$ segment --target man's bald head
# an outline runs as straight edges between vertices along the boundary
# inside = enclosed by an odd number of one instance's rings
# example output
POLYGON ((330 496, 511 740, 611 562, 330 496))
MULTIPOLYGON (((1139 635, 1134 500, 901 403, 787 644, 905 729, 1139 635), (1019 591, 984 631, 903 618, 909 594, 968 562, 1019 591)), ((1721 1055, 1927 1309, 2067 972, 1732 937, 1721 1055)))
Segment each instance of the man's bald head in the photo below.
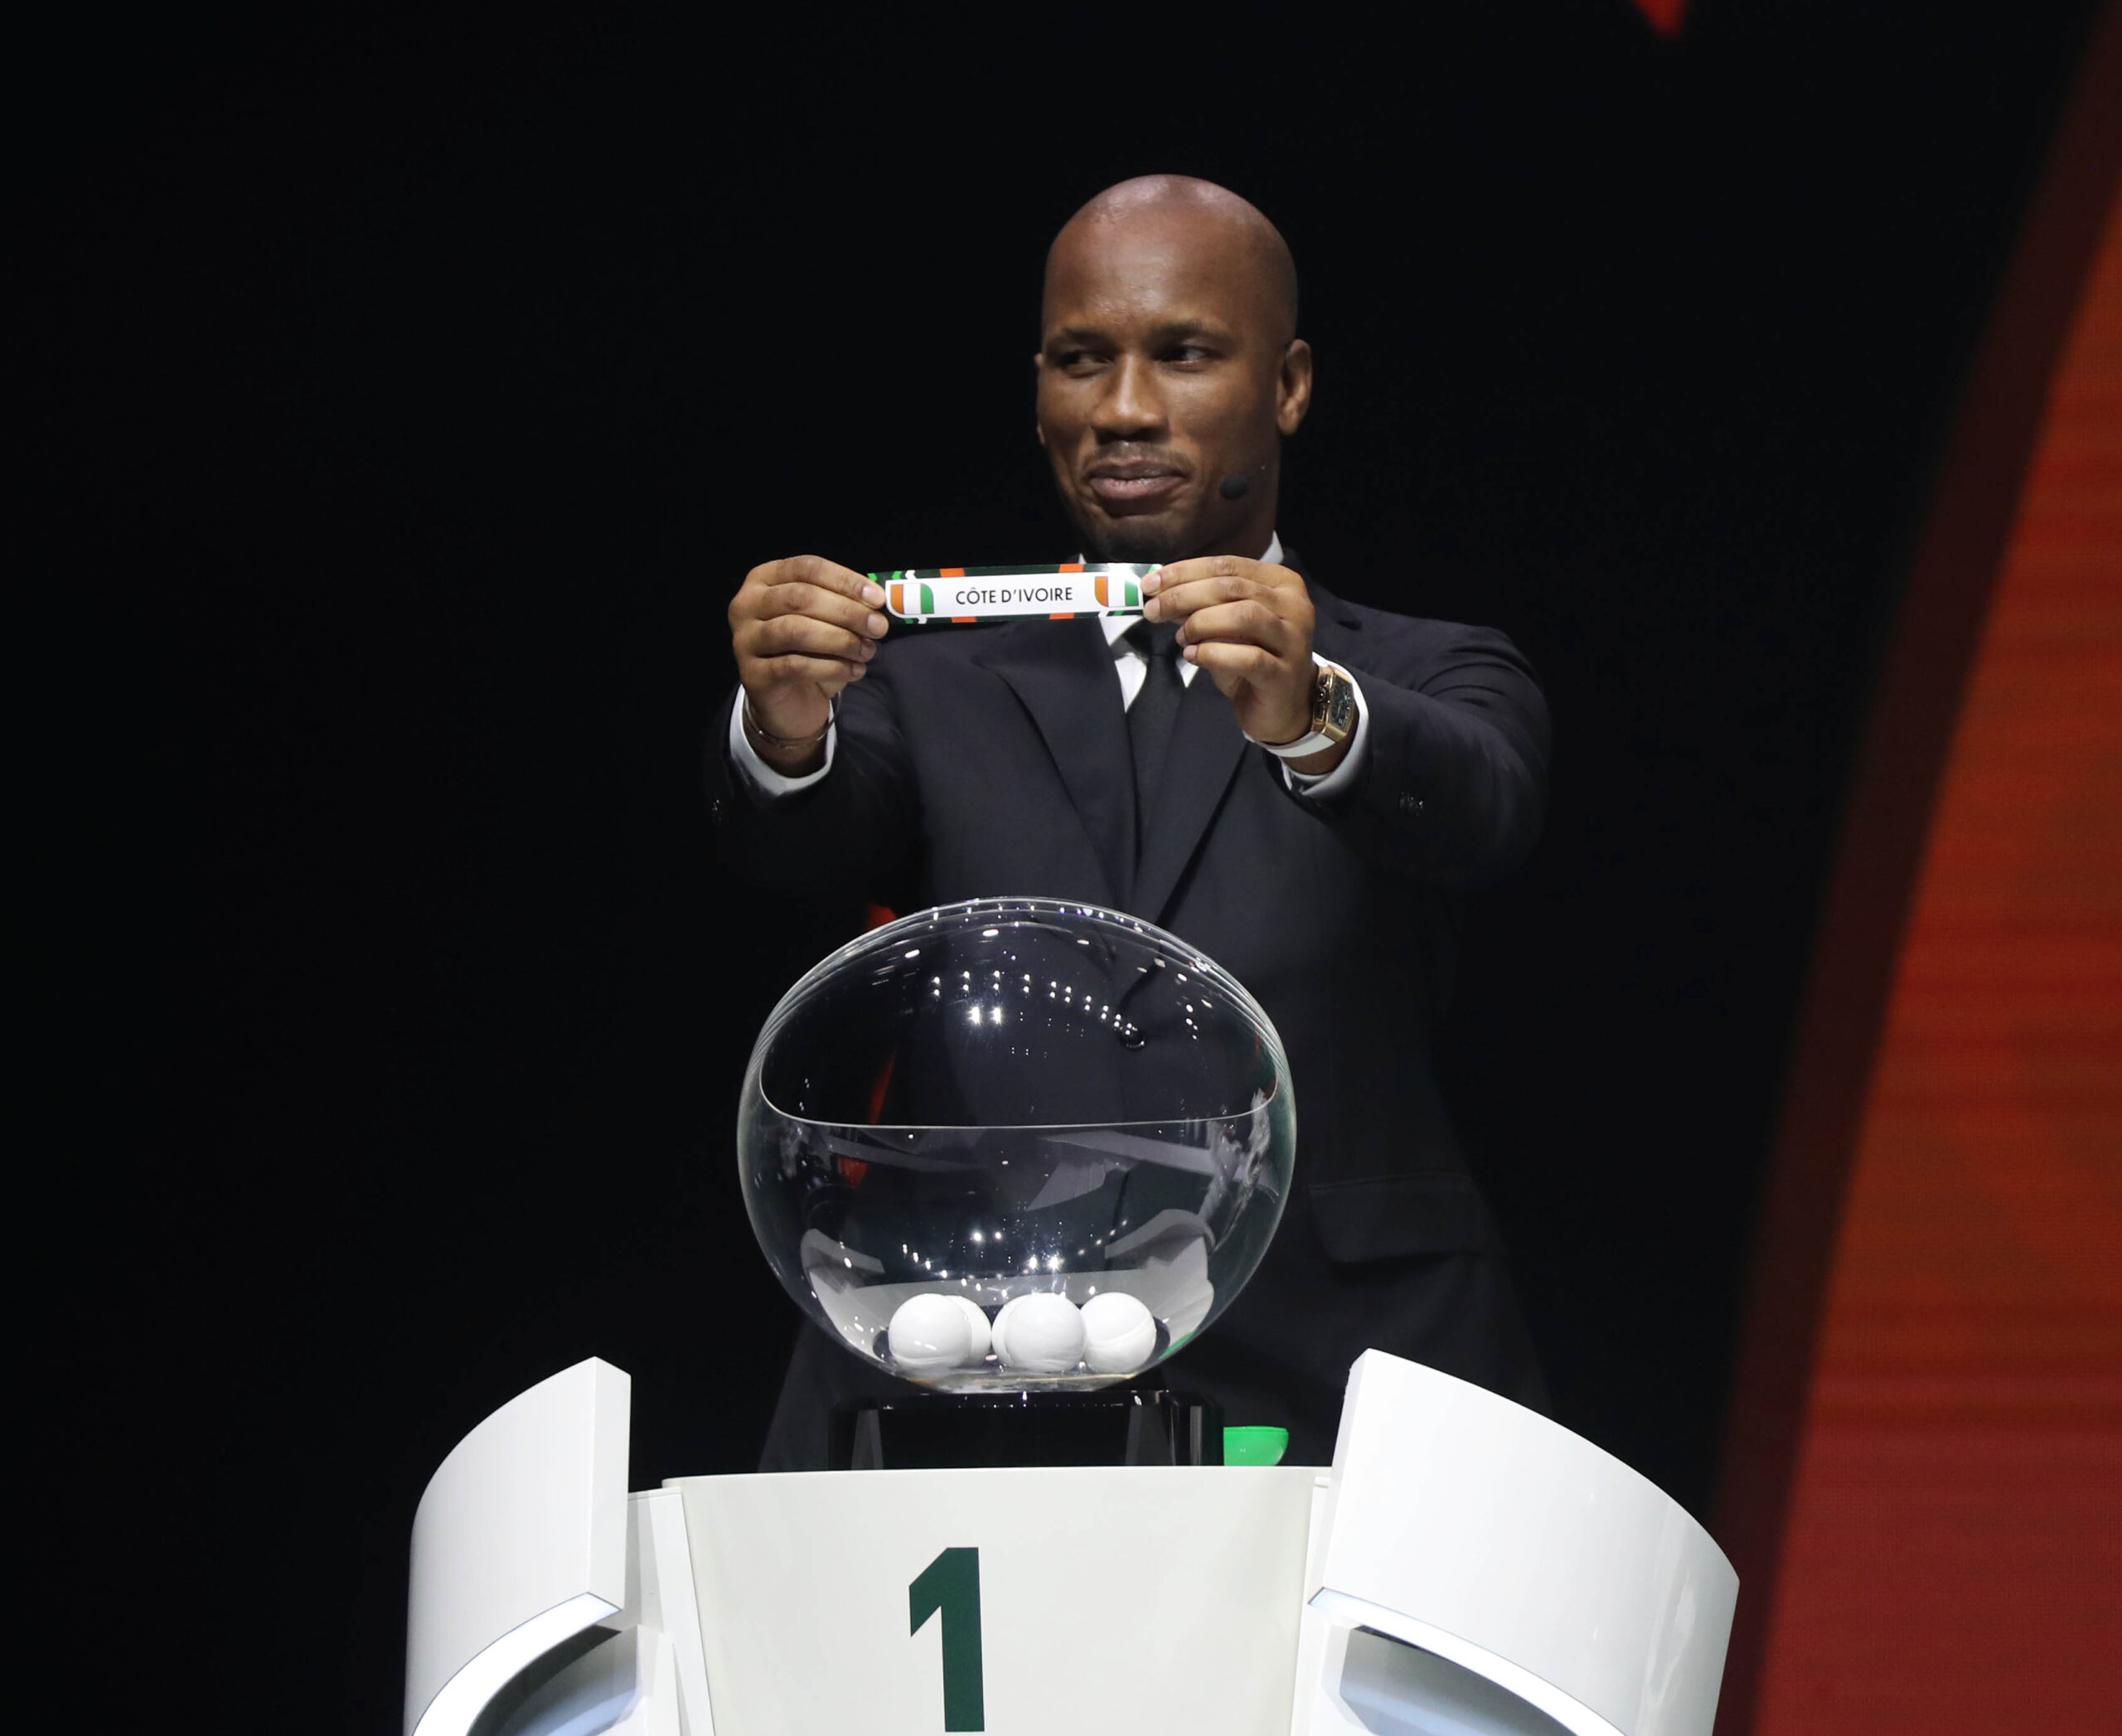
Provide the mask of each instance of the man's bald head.
POLYGON ((1107 560, 1170 561, 1199 554, 1229 553, 1257 559, 1274 534, 1281 440, 1296 431, 1307 410, 1312 380, 1310 347, 1296 337, 1297 286, 1293 259, 1280 234, 1255 206, 1227 189, 1191 177, 1155 175, 1122 182, 1095 196, 1063 226, 1048 252, 1039 357, 1038 428, 1061 496, 1088 547, 1107 560))
POLYGON ((1212 235, 1247 259, 1249 274, 1268 295, 1278 338, 1285 344, 1296 336, 1299 309, 1298 278, 1293 256, 1280 232, 1259 209, 1242 196, 1215 183, 1192 177, 1162 174, 1135 177, 1105 189, 1082 206, 1061 230, 1049 249, 1046 278, 1049 309, 1056 261, 1064 261, 1077 248, 1102 249, 1112 246, 1122 230, 1161 231, 1198 245, 1212 235))

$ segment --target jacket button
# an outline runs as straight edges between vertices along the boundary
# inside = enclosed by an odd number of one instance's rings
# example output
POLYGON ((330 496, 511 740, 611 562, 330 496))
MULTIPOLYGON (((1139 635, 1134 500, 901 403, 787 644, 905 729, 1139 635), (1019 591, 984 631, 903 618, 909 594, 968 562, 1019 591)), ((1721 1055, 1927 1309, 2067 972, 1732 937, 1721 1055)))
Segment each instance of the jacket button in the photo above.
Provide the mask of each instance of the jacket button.
POLYGON ((1422 801, 1411 795, 1403 795, 1399 798, 1398 806, 1403 812, 1411 815, 1417 815, 1422 812, 1424 804, 1422 801))
POLYGON ((717 797, 710 799, 708 805, 710 817, 718 820, 721 817, 724 805, 721 798, 717 797))

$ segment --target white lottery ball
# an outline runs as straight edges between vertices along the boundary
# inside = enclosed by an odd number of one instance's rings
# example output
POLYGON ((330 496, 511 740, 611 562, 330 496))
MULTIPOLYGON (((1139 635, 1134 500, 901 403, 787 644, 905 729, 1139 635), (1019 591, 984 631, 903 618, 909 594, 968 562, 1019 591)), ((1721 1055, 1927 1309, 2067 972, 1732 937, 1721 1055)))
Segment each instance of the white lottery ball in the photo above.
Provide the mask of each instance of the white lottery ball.
POLYGON ((993 1336, 997 1352, 1006 1367, 1015 1371, 1049 1375, 1071 1372, 1083 1358, 1085 1338, 1082 1312, 1065 1296, 1041 1292, 1012 1298, 996 1317, 993 1336))
POLYGON ((957 1367, 971 1360, 971 1344, 968 1321, 956 1297, 945 1294, 923 1293, 908 1298, 894 1313, 886 1332, 893 1361, 909 1374, 934 1373, 957 1367))
POLYGON ((1146 1365, 1156 1348, 1157 1325, 1153 1313, 1139 1298, 1122 1292, 1108 1292, 1090 1297, 1080 1310, 1085 1332, 1084 1363, 1092 1373, 1109 1375, 1131 1374, 1146 1365))
POLYGON ((991 1330, 987 1315, 967 1295, 953 1292, 947 1298, 957 1305, 966 1317, 969 1337, 968 1352, 966 1360, 968 1363, 979 1362, 988 1354, 991 1344, 991 1330))

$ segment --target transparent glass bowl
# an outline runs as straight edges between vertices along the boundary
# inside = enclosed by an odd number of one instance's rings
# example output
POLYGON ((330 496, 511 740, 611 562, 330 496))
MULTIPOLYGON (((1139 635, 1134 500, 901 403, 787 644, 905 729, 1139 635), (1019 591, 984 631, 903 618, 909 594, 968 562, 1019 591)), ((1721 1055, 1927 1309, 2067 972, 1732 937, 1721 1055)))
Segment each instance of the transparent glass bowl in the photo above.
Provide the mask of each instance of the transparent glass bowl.
POLYGON ((852 1352, 893 1373, 944 1391, 1098 1388, 1151 1368, 1209 1326, 1248 1279, 1270 1243, 1288 1195, 1295 1152, 1294 1103, 1284 1049, 1268 1018, 1243 987, 1199 952, 1154 926, 1101 908, 1028 898, 971 902, 922 912, 873 931, 824 959, 782 999, 756 1041, 743 1089, 737 1142, 745 1206, 769 1263, 802 1307, 852 1352))

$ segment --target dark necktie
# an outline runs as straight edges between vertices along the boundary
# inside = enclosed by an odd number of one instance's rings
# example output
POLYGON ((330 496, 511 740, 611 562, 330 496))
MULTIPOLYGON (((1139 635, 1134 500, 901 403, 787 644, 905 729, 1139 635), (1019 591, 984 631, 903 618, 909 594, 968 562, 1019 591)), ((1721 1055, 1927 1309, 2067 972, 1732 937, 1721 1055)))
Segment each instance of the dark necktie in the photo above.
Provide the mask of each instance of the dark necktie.
POLYGON ((1185 686, 1179 672, 1175 625, 1137 621, 1122 637, 1144 658, 1146 665, 1144 683, 1126 714, 1132 753, 1136 794, 1136 856, 1140 862, 1185 686))

